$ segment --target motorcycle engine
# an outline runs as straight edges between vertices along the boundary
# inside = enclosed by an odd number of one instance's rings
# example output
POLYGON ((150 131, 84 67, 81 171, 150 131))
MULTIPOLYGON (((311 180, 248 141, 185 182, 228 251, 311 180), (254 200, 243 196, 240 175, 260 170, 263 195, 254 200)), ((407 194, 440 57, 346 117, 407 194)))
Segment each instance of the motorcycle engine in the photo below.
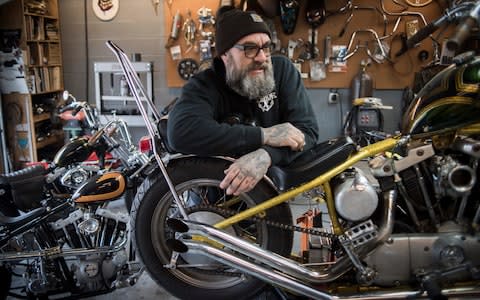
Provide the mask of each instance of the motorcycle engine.
POLYGON ((337 176, 334 182, 334 192, 335 206, 337 211, 341 217, 348 221, 356 222, 364 220, 370 217, 376 209, 378 205, 378 196, 374 187, 369 181, 365 174, 359 169, 353 168, 337 176))
POLYGON ((75 190, 92 176, 98 173, 100 167, 93 165, 77 165, 72 168, 68 169, 60 178, 61 184, 71 189, 75 190))
POLYGON ((385 157, 383 163, 373 164, 373 173, 379 182, 382 190, 394 188, 398 190, 395 216, 394 231, 388 241, 366 257, 365 262, 369 265, 374 266, 377 273, 375 283, 384 286, 394 286, 407 283, 412 279, 412 274, 429 279, 432 275, 452 282, 464 280, 471 275, 470 266, 480 265, 478 253, 478 242, 479 236, 478 227, 480 212, 478 205, 477 169, 480 156, 478 149, 479 141, 459 138, 447 148, 437 149, 427 143, 408 149, 408 155, 393 160, 385 157), (397 173, 397 177, 394 176, 394 169, 397 173))
POLYGON ((68 260, 70 271, 75 274, 77 284, 83 292, 100 290, 105 287, 105 282, 109 285, 117 279, 118 272, 122 270, 126 266, 128 259, 125 247, 118 247, 126 238, 128 234, 128 226, 129 216, 125 213, 114 212, 110 209, 99 207, 93 213, 87 208, 81 208, 74 211, 66 218, 58 220, 51 225, 60 244, 72 249, 98 249, 97 253, 85 255, 78 255, 68 260), (103 253, 99 249, 111 249, 113 251, 103 253))
POLYGON ((450 156, 435 156, 432 160, 431 169, 432 173, 437 179, 434 183, 434 189, 436 194, 441 197, 450 196, 455 197, 471 191, 476 182, 476 177, 475 170, 471 167, 469 165, 463 164, 458 160, 450 156))

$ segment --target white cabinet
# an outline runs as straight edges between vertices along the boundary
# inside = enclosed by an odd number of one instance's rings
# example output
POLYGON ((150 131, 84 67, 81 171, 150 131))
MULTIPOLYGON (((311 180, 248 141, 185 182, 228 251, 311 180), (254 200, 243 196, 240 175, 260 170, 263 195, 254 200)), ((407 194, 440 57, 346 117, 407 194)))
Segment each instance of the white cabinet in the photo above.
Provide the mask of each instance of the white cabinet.
MULTIPOLYGON (((100 120, 103 124, 114 113, 126 121, 129 126, 145 126, 134 98, 126 83, 124 76, 119 63, 113 62, 94 62, 95 86, 95 91, 96 105, 100 115, 100 120)), ((152 63, 148 62, 132 62, 133 66, 143 85, 149 98, 153 100, 153 76, 152 63)))

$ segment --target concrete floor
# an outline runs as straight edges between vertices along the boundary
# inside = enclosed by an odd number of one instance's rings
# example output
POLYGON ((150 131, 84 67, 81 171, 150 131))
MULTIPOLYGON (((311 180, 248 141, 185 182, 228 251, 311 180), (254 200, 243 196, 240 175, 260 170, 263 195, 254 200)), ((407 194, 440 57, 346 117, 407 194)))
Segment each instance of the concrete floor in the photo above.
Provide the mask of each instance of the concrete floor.
POLYGON ((155 283, 148 274, 144 272, 137 283, 134 286, 118 289, 111 293, 103 295, 92 297, 86 298, 84 299, 107 300, 128 300, 132 299, 139 300, 177 300, 179 299, 171 295, 166 291, 155 283))

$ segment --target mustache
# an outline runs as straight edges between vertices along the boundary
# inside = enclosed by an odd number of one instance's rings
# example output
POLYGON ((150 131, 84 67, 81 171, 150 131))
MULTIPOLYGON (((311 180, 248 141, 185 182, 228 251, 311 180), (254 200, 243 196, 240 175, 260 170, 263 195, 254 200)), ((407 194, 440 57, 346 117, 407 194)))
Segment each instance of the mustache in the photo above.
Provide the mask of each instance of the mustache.
POLYGON ((267 62, 259 63, 253 62, 248 66, 248 70, 247 71, 261 70, 266 71, 268 69, 269 65, 267 62))

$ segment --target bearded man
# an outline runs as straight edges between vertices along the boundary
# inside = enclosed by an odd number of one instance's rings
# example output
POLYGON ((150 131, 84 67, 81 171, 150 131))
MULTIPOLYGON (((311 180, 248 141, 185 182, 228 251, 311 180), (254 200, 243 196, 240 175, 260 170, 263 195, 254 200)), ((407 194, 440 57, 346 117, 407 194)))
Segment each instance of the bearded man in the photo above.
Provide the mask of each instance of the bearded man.
POLYGON ((227 5, 219 9, 217 16, 215 42, 216 56, 213 61, 212 67, 196 74, 184 85, 180 99, 170 113, 168 121, 168 139, 170 146, 178 152, 203 156, 222 155, 236 158, 225 172, 225 176, 220 185, 229 194, 237 195, 251 190, 263 177, 271 165, 287 165, 304 151, 315 145, 318 137, 318 125, 299 72, 285 56, 272 56, 271 32, 261 17, 254 12, 245 12, 227 5))

